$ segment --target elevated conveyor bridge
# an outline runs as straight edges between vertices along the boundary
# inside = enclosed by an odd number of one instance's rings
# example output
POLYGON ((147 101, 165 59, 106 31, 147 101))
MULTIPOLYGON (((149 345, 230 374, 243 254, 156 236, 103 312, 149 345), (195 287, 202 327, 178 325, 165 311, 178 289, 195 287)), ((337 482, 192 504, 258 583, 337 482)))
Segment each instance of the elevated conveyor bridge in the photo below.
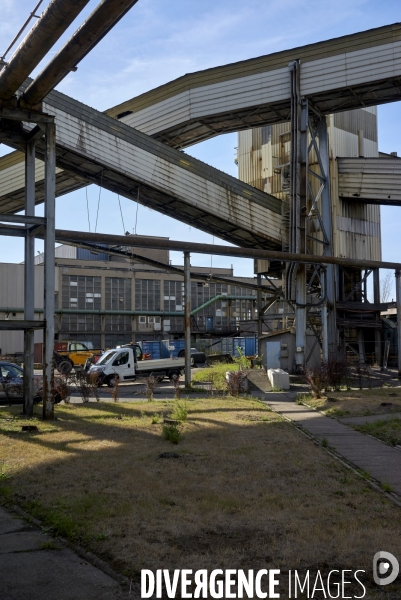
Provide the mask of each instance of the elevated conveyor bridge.
MULTIPOLYGON (((57 92, 50 92, 43 104, 43 110, 56 117, 57 139, 57 157, 56 194, 60 195, 77 189, 89 183, 95 183, 236 244, 247 246, 280 248, 281 201, 257 190, 186 155, 173 151, 225 132, 290 120, 291 92, 289 63, 300 59, 300 94, 308 99, 311 108, 323 114, 399 100, 401 87, 401 24, 391 25, 187 75, 108 110, 105 115, 57 92)), ((0 213, 11 213, 23 209, 24 185, 23 156, 16 153, 0 159, 0 213)), ((43 170, 39 164, 36 173, 36 201, 41 202, 43 195, 43 170)))

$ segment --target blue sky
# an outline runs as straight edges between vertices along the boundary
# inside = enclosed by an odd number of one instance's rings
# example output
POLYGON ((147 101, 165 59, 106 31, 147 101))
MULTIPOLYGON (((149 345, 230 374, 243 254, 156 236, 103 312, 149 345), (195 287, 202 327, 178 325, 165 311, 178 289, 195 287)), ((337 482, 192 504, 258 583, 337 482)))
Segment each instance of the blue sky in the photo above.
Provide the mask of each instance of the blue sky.
MULTIPOLYGON (((310 0, 306 3, 299 0, 249 0, 245 3, 238 0, 205 0, 198 2, 191 0, 140 0, 124 18, 80 64, 78 70, 61 83, 58 89, 91 106, 103 110, 189 72, 258 56, 280 50, 323 40, 400 21, 400 2, 396 0, 335 0, 310 0)), ((139 205, 136 233, 146 235, 167 235, 172 239, 195 241, 212 241, 211 236, 139 205)), ((187 149, 188 153, 232 175, 237 175, 234 159, 237 136, 231 133, 187 149)), ((9 43, 35 5, 37 0, 1 0, 0 41, 0 56, 9 43)), ((88 230, 85 189, 57 199, 57 226, 61 228, 88 230)), ((401 104, 396 104, 379 107, 379 135, 380 149, 385 152, 396 151, 401 155, 401 104)), ((389 207, 382 210, 383 260, 397 260, 399 255, 398 208, 389 207)), ((101 190, 98 231, 109 233, 123 233, 117 195, 101 190)), ((24 259, 22 241, 3 237, 0 241, 1 262, 19 262, 24 259)), ((213 266, 234 266, 235 274, 252 275, 252 261, 213 257, 213 266)), ((129 200, 121 198, 125 229, 134 230, 136 217, 136 204, 129 200)), ((92 0, 52 51, 51 56, 97 4, 99 0, 92 0)), ((99 188, 91 185, 88 190, 92 230, 96 217, 99 188)), ((210 256, 192 256, 192 264, 210 265, 210 256)), ((182 263, 182 254, 176 253, 171 256, 177 264, 182 263)), ((10 151, 0 144, 0 154, 10 151)), ((41 9, 49 3, 44 0, 41 9)))

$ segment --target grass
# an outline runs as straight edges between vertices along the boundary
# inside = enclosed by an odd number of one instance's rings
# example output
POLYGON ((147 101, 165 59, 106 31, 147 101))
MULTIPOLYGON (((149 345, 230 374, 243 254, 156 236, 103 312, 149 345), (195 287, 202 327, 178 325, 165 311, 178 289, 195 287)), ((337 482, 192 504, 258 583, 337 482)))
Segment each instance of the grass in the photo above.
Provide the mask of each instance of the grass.
POLYGON ((357 431, 366 434, 368 434, 379 439, 387 444, 391 446, 401 445, 401 418, 393 418, 395 419, 381 420, 354 427, 357 431))
POLYGON ((303 400, 304 403, 323 412, 328 416, 338 418, 352 416, 361 416, 378 415, 399 412, 401 412, 401 388, 397 387, 393 388, 384 388, 357 390, 350 390, 339 392, 330 392, 327 396, 320 399, 316 399, 311 396, 307 399, 303 400))
POLYGON ((212 383, 217 391, 226 391, 227 387, 226 376, 227 371, 238 371, 238 365, 234 363, 218 363, 218 364, 208 367, 197 372, 193 374, 192 378, 193 382, 205 382, 212 383))
POLYGON ((162 432, 162 436, 164 440, 168 441, 173 444, 177 444, 180 442, 181 438, 181 432, 176 425, 163 425, 162 432))
MULTIPOLYGON (((370 574, 373 555, 382 547, 400 557, 401 541, 398 531, 401 524, 400 510, 356 475, 346 469, 279 416, 254 399, 225 397, 188 400, 189 419, 179 425, 184 436, 171 455, 160 459, 160 454, 172 452, 170 444, 162 439, 162 424, 152 423, 155 413, 171 414, 174 402, 104 403, 57 406, 57 421, 51 424, 36 421, 40 432, 26 435, 20 431, 19 407, 3 408, 0 423, 0 464, 7 477, 0 481, 0 503, 16 503, 54 532, 85 546, 136 582, 141 568, 198 569, 228 568, 233 569, 319 569, 323 572, 332 568, 364 569, 370 574)), ((365 578, 369 599, 378 597, 373 582, 365 578)))
POLYGON ((181 402, 177 400, 174 404, 174 408, 171 414, 171 418, 181 422, 186 422, 188 417, 188 403, 186 402, 181 402))

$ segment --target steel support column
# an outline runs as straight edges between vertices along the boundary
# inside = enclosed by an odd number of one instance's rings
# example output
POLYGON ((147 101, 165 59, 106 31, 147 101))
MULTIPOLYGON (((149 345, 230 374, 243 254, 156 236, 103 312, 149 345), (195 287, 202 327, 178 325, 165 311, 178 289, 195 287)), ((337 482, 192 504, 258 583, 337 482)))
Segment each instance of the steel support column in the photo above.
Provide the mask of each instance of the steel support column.
MULTIPOLYGON (((35 241, 34 235, 27 232, 24 242, 25 243, 24 256, 25 261, 24 269, 24 319, 27 321, 34 321, 34 263, 35 241)), ((24 377, 23 381, 24 389, 24 413, 28 416, 33 416, 33 397, 34 393, 33 386, 34 364, 34 329, 26 329, 24 332, 24 377)), ((34 216, 35 212, 35 142, 29 142, 27 145, 25 159, 25 216, 34 216)), ((29 231, 30 224, 24 225, 29 231)))
POLYGON ((44 315, 46 326, 44 336, 43 394, 43 419, 54 419, 54 377, 53 356, 55 327, 54 323, 55 299, 55 171, 56 167, 55 158, 55 123, 47 123, 46 128, 45 180, 45 214, 46 222, 44 243, 44 315))
MULTIPOLYGON (((332 214, 330 180, 330 168, 329 145, 326 117, 322 117, 318 130, 319 142, 320 165, 322 169, 325 181, 321 196, 321 204, 322 220, 325 238, 324 253, 325 256, 333 256, 332 237, 332 214)), ((327 356, 323 359, 335 358, 337 354, 336 302, 335 265, 327 265, 325 276, 325 291, 326 301, 321 312, 326 311, 325 320, 322 313, 322 323, 327 327, 327 333, 322 337, 327 339, 327 356)), ((323 354, 326 352, 323 347, 323 354)))
MULTIPOLYGON (((297 167, 297 181, 296 188, 297 204, 295 216, 296 223, 295 253, 306 253, 305 225, 306 207, 306 186, 308 151, 308 140, 307 136, 308 116, 308 103, 306 99, 302 99, 300 103, 299 141, 297 167)), ((296 343, 295 362, 297 371, 302 371, 305 366, 306 332, 307 313, 306 308, 306 302, 307 298, 306 289, 306 264, 298 265, 296 272, 296 303, 295 307, 296 321, 296 343)))
MULTIPOLYGON (((374 304, 380 304, 380 273, 379 269, 373 269, 373 282, 374 304)), ((380 366, 382 358, 381 355, 381 330, 376 328, 374 332, 375 336, 375 360, 376 364, 380 366)), ((380 313, 377 313, 376 319, 380 322, 380 313)))
POLYGON ((191 386, 191 286, 190 263, 190 252, 184 252, 184 309, 185 331, 185 387, 188 388, 191 386))
MULTIPOLYGON (((260 340, 262 333, 263 318, 262 311, 262 292, 261 287, 257 290, 257 328, 258 340, 260 340)), ((262 285, 262 276, 259 272, 257 275, 257 286, 261 286, 262 285)))
MULTIPOLYGON (((324 301, 321 308, 321 316, 322 330, 321 334, 322 340, 322 359, 327 362, 329 359, 329 342, 328 319, 328 314, 327 301, 324 301)), ((327 298, 327 273, 324 273, 321 279, 322 292, 322 296, 327 298)))
POLYGON ((359 360, 359 364, 365 364, 366 362, 365 346, 363 330, 360 327, 358 330, 358 346, 359 360))
POLYGON ((401 377, 401 270, 396 270, 395 274, 396 282, 396 295, 397 317, 397 339, 398 361, 398 373, 401 377))

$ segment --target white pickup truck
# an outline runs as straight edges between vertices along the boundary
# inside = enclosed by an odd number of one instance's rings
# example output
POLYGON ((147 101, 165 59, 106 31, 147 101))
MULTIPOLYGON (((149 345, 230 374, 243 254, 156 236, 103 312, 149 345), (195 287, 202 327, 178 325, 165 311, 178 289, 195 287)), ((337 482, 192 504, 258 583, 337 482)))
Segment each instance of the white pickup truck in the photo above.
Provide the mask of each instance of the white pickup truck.
POLYGON ((132 345, 132 347, 124 348, 111 349, 104 353, 95 365, 91 366, 88 372, 89 374, 96 373, 99 378, 99 385, 106 384, 110 387, 114 386, 116 376, 121 382, 126 381, 134 381, 137 377, 153 375, 158 381, 162 381, 165 376, 171 380, 175 380, 184 372, 185 362, 184 358, 175 358, 148 360, 141 360, 142 356, 142 352, 139 345, 132 345))

